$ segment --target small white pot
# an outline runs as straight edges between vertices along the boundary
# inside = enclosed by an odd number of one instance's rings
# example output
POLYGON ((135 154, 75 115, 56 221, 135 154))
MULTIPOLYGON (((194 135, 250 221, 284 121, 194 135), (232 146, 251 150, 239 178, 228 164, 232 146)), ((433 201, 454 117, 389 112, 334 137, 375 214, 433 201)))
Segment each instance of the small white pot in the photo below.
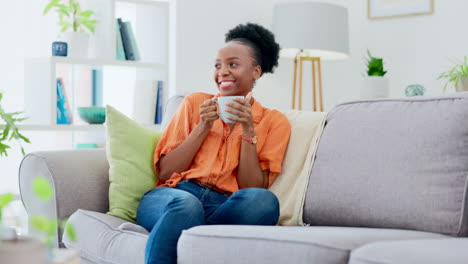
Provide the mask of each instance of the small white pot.
POLYGON ((468 77, 462 77, 459 82, 457 88, 456 86, 456 91, 459 92, 463 92, 468 91, 468 77))
POLYGON ((387 78, 379 76, 366 76, 363 80, 363 84, 361 90, 361 98, 364 99, 382 98, 389 97, 389 81, 387 78))
POLYGON ((68 44, 68 54, 67 56, 71 58, 88 58, 89 56, 89 48, 90 36, 88 33, 78 32, 65 32, 61 34, 61 39, 68 44))

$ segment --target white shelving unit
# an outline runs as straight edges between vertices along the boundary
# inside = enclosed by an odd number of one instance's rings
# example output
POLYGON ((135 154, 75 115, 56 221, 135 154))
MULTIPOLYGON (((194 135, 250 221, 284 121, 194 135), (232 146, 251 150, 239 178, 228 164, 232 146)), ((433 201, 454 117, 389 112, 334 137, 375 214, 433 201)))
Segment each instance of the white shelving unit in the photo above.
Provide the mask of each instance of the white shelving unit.
MULTIPOLYGON (((101 131, 101 132, 105 130, 105 125, 100 124, 84 125, 30 125, 20 124, 16 126, 22 131, 83 131, 87 132, 92 131, 101 131)), ((156 124, 152 125, 142 125, 145 127, 154 130, 160 130, 161 126, 162 125, 156 124)), ((3 128, 4 125, 0 125, 0 129, 4 129, 3 128)))
MULTIPOLYGON (((169 64, 168 54, 170 54, 169 47, 169 1, 133 0, 88 0, 82 3, 83 8, 94 10, 98 22, 95 33, 91 41, 94 48, 90 58, 48 57, 26 59, 25 64, 25 114, 28 118, 24 125, 20 125, 21 130, 38 131, 47 131, 94 132, 102 134, 104 130, 104 125, 90 125, 80 120, 78 113, 76 109, 81 106, 91 106, 91 86, 90 73, 92 69, 101 69, 103 74, 103 105, 110 104, 125 114, 131 117, 135 102, 133 97, 142 83, 162 80, 164 88, 164 103, 168 94, 169 64), (116 59, 116 18, 121 18, 125 21, 130 21, 141 57, 141 61, 122 61, 116 59), (64 88, 73 113, 73 125, 56 125, 56 78, 62 78, 64 82, 64 88)), ((159 125, 144 124, 149 128, 159 130, 159 125)))

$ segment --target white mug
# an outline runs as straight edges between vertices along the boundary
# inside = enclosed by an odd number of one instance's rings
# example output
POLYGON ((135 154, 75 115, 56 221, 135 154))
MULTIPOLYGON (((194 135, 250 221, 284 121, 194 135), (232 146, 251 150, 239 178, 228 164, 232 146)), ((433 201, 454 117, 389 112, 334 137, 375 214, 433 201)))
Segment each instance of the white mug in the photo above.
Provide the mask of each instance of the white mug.
POLYGON ((225 123, 232 124, 236 123, 236 121, 231 120, 227 118, 228 116, 235 117, 240 117, 226 111, 227 107, 233 109, 225 104, 229 102, 234 102, 235 104, 234 98, 239 98, 244 99, 244 96, 221 96, 223 97, 218 97, 217 100, 213 100, 214 102, 218 104, 220 112, 218 115, 225 123))

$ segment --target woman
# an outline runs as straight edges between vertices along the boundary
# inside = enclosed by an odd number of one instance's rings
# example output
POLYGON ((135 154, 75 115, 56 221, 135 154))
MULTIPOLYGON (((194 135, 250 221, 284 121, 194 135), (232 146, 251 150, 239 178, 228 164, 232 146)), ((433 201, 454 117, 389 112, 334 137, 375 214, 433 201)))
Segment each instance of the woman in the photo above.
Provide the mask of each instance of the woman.
POLYGON ((277 174, 281 172, 281 165, 290 135, 290 126, 287 119, 278 111, 265 108, 253 98, 251 92, 257 79, 264 73, 273 72, 273 68, 278 65, 279 46, 275 41, 272 33, 257 24, 238 25, 226 34, 226 44, 218 52, 215 63, 214 80, 220 90, 217 95, 198 93, 187 96, 168 126, 155 150, 154 159, 155 168, 159 176, 157 187, 147 193, 142 197, 137 215, 137 222, 151 232, 145 252, 145 263, 176 263, 177 241, 182 231, 198 225, 219 224, 275 225, 279 217, 279 204, 274 194, 266 189, 271 185, 277 174), (227 104, 229 112, 239 117, 230 117, 236 124, 225 124, 218 116, 215 100, 221 96, 235 96, 245 97, 227 104))

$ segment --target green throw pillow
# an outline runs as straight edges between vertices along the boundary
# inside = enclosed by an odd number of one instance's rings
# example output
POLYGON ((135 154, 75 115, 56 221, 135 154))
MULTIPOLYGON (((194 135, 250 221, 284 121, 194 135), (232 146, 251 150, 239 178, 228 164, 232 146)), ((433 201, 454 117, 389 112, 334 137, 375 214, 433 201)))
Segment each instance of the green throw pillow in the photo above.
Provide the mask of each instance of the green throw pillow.
POLYGON ((106 119, 107 125, 106 146, 107 158, 110 166, 109 175, 110 182, 109 195, 109 211, 107 214, 121 218, 132 222, 136 222, 136 215, 138 206, 141 198, 146 192, 154 187, 157 179, 153 167, 153 155, 155 147, 159 140, 162 133, 143 127, 134 121, 130 119, 109 105, 106 108, 106 119))

